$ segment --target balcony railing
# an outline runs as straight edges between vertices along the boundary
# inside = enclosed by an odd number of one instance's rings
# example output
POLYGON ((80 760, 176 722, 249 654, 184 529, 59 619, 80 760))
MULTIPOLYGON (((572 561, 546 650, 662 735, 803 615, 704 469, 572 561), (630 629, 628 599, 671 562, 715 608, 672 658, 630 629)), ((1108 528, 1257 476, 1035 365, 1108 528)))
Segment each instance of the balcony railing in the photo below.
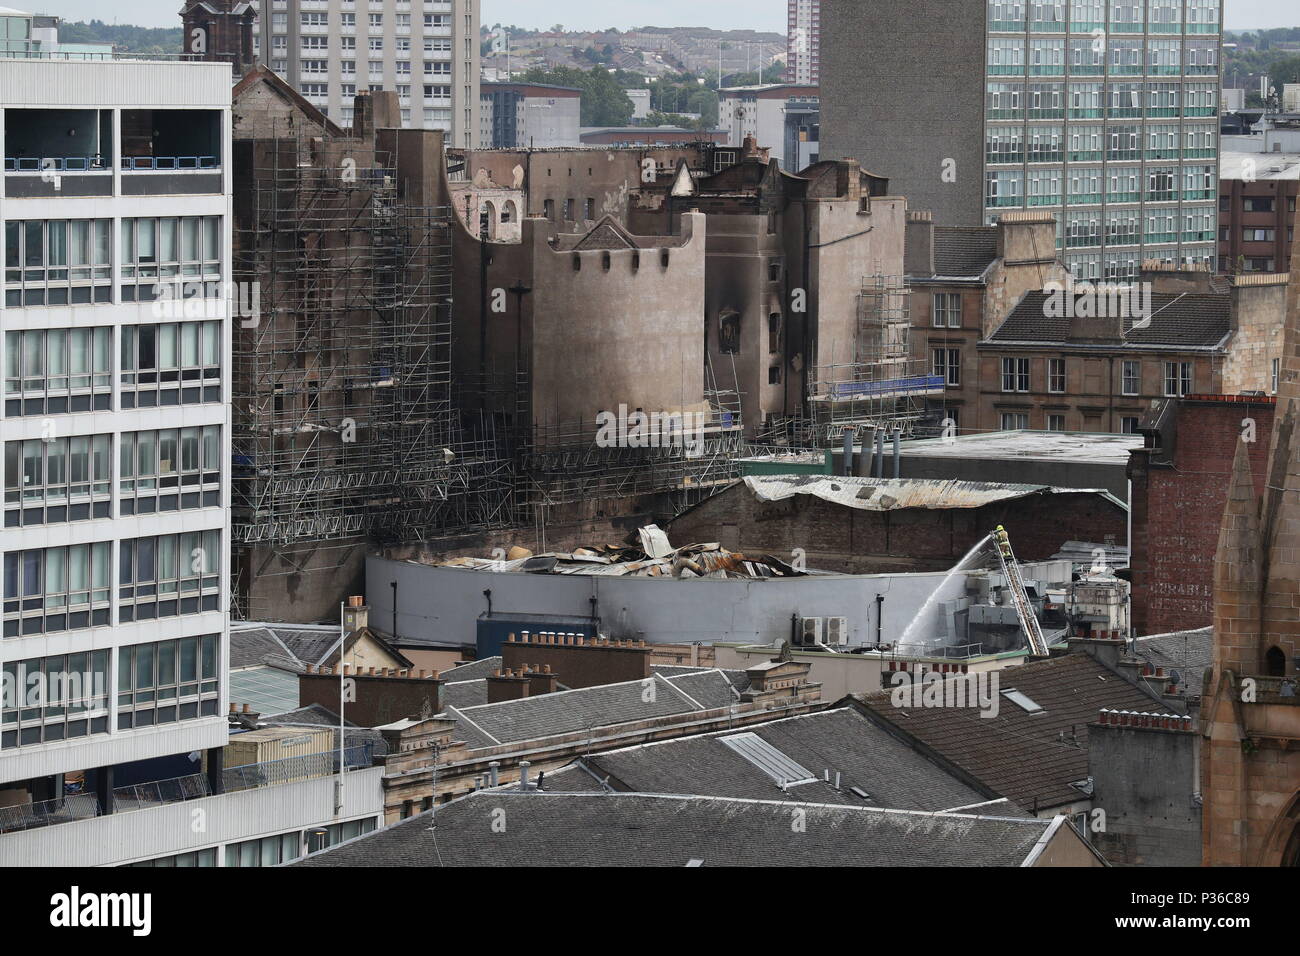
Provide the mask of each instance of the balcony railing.
POLYGON ((212 795, 206 774, 197 773, 180 777, 115 788, 113 804, 115 812, 125 812, 212 795))
POLYGON ((219 167, 218 159, 213 156, 153 156, 129 157, 123 156, 121 160, 121 170, 176 170, 215 169, 219 167))
MULTIPOLYGON (((224 792, 232 792, 291 783, 336 774, 338 769, 338 750, 324 752, 224 769, 223 775, 224 792)), ((0 833, 14 832, 98 817, 102 814, 98 798, 92 794, 74 794, 58 799, 0 808, 0 833)), ((203 773, 115 788, 113 792, 114 815, 213 796, 207 777, 203 773)), ((343 761, 348 772, 372 767, 373 742, 346 747, 343 761)))
POLYGON ((0 808, 0 833, 27 830, 99 816, 99 802, 93 794, 75 794, 56 799, 0 808))
MULTIPOLYGON (((229 792, 296 782, 313 778, 332 775, 338 772, 338 751, 332 751, 298 756, 229 768, 223 770, 223 791, 229 792)), ((372 765, 373 744, 368 743, 345 748, 345 767, 350 770, 362 769, 372 765)))

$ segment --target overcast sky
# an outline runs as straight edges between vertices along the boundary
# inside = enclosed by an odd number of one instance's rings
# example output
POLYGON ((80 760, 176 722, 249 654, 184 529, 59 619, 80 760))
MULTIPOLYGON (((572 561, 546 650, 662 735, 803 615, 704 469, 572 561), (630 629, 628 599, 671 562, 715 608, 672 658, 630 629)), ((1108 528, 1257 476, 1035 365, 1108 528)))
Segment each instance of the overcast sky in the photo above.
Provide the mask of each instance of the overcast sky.
MULTIPOLYGON (((646 25, 669 26, 705 26, 717 28, 747 28, 784 33, 787 4, 782 0, 482 0, 483 23, 513 23, 522 27, 547 28, 558 22, 571 29, 627 28, 646 25)), ((181 0, 3 0, 1 5, 80 20, 96 18, 106 21, 151 26, 178 26, 181 0)), ((1295 0, 1226 0, 1226 24, 1229 29, 1288 26, 1300 26, 1300 7, 1295 0)), ((857 2, 899 2, 895 0, 857 0, 857 2)))

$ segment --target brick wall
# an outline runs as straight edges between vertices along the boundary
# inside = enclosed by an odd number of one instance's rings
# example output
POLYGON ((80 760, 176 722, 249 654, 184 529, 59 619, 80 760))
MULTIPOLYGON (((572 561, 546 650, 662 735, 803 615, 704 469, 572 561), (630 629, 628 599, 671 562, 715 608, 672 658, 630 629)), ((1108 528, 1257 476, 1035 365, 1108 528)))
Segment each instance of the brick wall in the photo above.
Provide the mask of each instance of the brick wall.
POLYGON ((651 648, 643 642, 621 641, 593 641, 566 635, 531 635, 528 642, 524 643, 521 634, 501 645, 502 667, 518 672, 526 668, 538 669, 548 665, 561 684, 573 689, 644 679, 650 676, 651 648))
MULTIPOLYGON (((441 710, 441 681, 433 677, 381 676, 377 674, 348 674, 355 699, 346 701, 346 720, 361 727, 381 726, 403 718, 429 717, 441 710)), ((299 674, 299 706, 304 707, 317 703, 335 713, 339 710, 340 679, 337 674, 323 672, 299 674)))
POLYGON ((1156 634, 1210 626, 1213 622, 1213 586, 1214 562, 1236 446, 1243 431, 1242 420, 1254 419, 1257 440, 1250 447, 1252 471, 1258 492, 1262 493, 1274 408, 1271 398, 1247 400, 1181 401, 1159 441, 1165 445, 1163 453, 1147 448, 1133 453, 1128 471, 1133 484, 1132 614, 1136 634, 1156 634))

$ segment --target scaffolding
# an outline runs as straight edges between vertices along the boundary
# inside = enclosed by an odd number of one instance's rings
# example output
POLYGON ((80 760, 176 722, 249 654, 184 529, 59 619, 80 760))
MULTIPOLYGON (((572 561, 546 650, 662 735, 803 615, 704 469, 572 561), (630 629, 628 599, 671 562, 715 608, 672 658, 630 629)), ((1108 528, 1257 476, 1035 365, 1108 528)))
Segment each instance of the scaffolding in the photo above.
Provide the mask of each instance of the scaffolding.
POLYGON ((601 423, 595 420, 531 426, 520 447, 519 470, 522 502, 527 509, 543 513, 552 506, 667 493, 676 509, 684 509, 730 484, 739 474, 739 461, 745 450, 741 401, 737 390, 719 388, 711 366, 706 360, 703 410, 679 412, 675 417, 650 413, 638 431, 636 421, 628 421, 616 442, 600 441, 601 423))
POLYGON ((807 372, 806 409, 801 416, 771 420, 759 436, 760 442, 813 449, 841 447, 846 430, 853 433, 855 443, 869 443, 878 432, 910 438, 926 415, 926 398, 944 396, 945 381, 942 375, 935 375, 926 360, 913 355, 911 340, 910 292, 903 276, 875 275, 862 278, 859 290, 852 356, 842 362, 812 363, 807 372))
MULTIPOLYGON (((286 556, 290 574, 312 551, 351 539, 417 541, 445 529, 489 525, 508 511, 512 484, 489 421, 467 431, 451 401, 451 242, 450 209, 409 204, 400 193, 393 174, 395 158, 357 140, 338 144, 359 156, 350 163, 322 160, 320 143, 273 135, 251 143, 252 168, 236 225, 235 277, 260 291, 259 312, 235 326, 232 495, 234 547, 246 556, 251 549, 286 556)), ((268 573, 265 557, 256 569, 235 561, 243 574, 268 573)), ((243 595, 250 581, 242 580, 232 590, 243 595)), ((236 605, 237 614, 257 609, 236 605)))

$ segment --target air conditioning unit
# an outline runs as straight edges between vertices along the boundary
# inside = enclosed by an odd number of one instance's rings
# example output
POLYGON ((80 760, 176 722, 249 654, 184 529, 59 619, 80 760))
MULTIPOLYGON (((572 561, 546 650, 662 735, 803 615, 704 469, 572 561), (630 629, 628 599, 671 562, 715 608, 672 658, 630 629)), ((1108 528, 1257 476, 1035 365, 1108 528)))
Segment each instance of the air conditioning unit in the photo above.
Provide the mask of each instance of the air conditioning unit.
POLYGON ((824 642, 826 619, 820 617, 802 618, 800 624, 799 642, 800 646, 814 646, 824 642))
POLYGON ((849 635, 847 617, 827 617, 825 621, 825 637, 823 643, 829 646, 840 646, 848 644, 849 635))

